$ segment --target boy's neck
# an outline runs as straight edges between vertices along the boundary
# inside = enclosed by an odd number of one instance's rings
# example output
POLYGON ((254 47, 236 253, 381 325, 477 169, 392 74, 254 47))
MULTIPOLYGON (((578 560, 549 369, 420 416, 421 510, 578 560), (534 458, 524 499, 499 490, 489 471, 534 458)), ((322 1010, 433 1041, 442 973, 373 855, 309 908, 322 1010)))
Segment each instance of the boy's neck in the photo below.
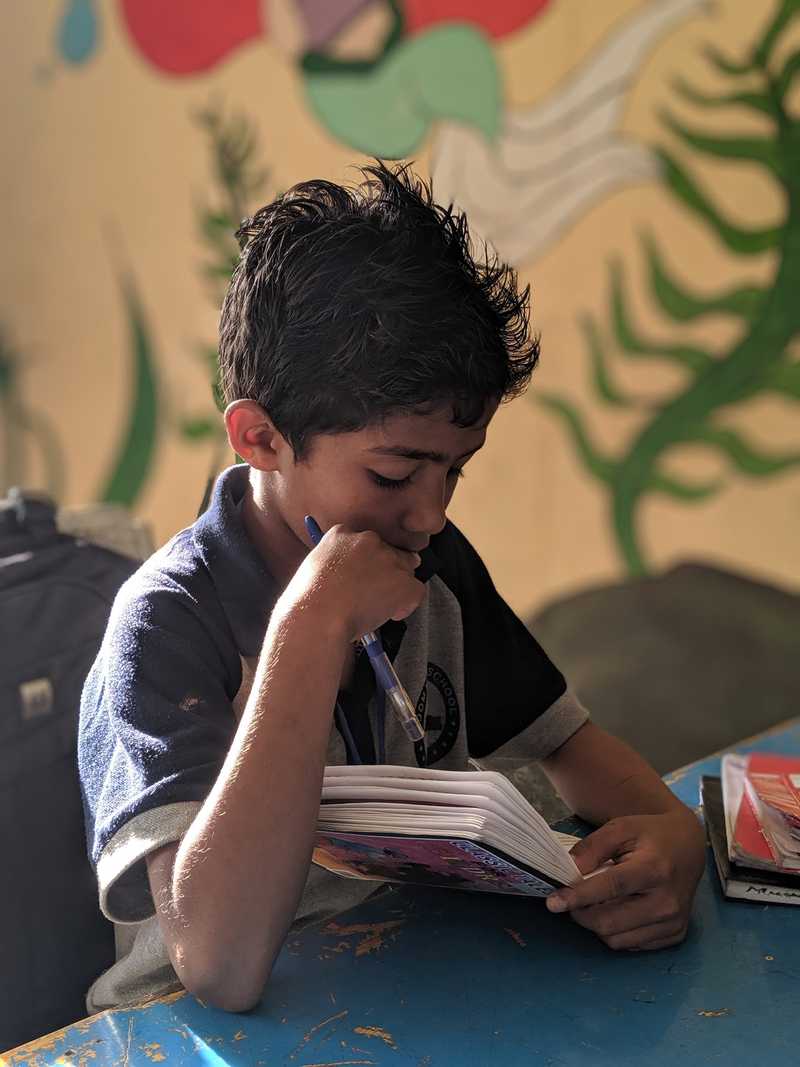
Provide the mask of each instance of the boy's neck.
POLYGON ((282 517, 277 507, 271 503, 271 491, 268 474, 251 469, 247 488, 242 503, 242 520, 248 536, 266 563, 271 574, 282 590, 289 583, 297 568, 308 553, 308 549, 297 537, 282 517))

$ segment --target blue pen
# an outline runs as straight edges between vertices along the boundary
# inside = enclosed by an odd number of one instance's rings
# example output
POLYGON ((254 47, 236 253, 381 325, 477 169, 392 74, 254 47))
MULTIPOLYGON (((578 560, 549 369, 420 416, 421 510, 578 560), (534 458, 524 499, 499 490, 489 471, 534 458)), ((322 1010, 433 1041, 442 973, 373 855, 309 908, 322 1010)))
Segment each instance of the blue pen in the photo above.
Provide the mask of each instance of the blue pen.
MULTIPOLYGON (((425 736, 416 714, 415 708, 408 694, 399 679, 390 660, 384 650, 378 633, 371 631, 363 635, 360 639, 368 655, 378 683, 384 691, 387 702, 394 712, 408 737, 413 742, 422 741, 425 736)), ((313 544, 317 546, 323 535, 321 529, 311 516, 306 516, 304 521, 307 532, 313 544)))

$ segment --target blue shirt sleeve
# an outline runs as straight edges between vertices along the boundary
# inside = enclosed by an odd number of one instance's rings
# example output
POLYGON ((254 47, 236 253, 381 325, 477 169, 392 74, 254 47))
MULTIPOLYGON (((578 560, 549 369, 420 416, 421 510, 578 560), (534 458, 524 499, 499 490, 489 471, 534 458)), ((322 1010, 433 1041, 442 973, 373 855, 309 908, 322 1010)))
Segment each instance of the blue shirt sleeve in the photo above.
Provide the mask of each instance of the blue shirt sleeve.
POLYGON ((232 703, 241 682, 240 659, 232 636, 208 576, 184 581, 145 567, 123 586, 116 599, 101 649, 84 685, 80 712, 78 755, 89 854, 95 866, 122 830, 138 817, 172 805, 203 801, 216 781, 236 726, 232 703))

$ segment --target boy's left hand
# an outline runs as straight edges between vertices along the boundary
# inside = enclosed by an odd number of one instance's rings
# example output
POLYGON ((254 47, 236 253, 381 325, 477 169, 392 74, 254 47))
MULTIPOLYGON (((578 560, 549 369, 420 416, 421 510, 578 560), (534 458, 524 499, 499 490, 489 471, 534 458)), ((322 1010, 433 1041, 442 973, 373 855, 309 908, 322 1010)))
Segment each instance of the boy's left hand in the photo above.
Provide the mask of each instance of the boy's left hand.
POLYGON ((583 875, 607 864, 600 872, 580 883, 561 889, 546 900, 550 911, 569 911, 576 922, 593 931, 612 949, 642 950, 663 948, 680 942, 686 935, 693 897, 705 863, 705 846, 702 828, 693 813, 686 808, 656 815, 639 815, 614 818, 575 845, 571 854, 583 875))

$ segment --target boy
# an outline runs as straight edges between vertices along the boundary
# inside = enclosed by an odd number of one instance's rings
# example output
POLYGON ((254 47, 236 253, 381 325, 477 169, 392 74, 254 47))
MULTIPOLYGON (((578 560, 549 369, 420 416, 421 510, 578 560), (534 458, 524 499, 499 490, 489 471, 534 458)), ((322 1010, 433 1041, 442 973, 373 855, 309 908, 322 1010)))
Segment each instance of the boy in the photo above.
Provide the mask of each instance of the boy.
POLYGON ((434 205, 430 191, 404 170, 375 165, 355 191, 320 181, 302 183, 248 220, 239 232, 243 250, 221 316, 220 363, 229 444, 246 462, 221 474, 208 511, 154 555, 120 591, 82 700, 79 759, 90 845, 105 913, 118 924, 118 962, 89 990, 89 1010, 140 1000, 182 984, 206 1001, 231 1011, 257 1003, 290 925, 320 917, 362 900, 371 887, 309 865, 325 763, 380 761, 466 770, 468 755, 507 754, 540 760, 566 803, 599 827, 573 853, 584 873, 613 858, 605 872, 549 897, 550 910, 567 912, 614 948, 659 948, 682 939, 705 853, 698 823, 639 756, 592 724, 555 667, 496 592, 477 554, 444 514, 465 466, 482 445, 497 405, 524 389, 539 355, 528 329, 528 290, 518 293, 515 274, 502 264, 473 261, 465 218, 434 205), (378 628, 427 733, 415 749, 393 718, 384 718, 369 664, 353 644, 361 634, 378 628), (304 516, 312 515, 327 533, 311 552, 304 516))

